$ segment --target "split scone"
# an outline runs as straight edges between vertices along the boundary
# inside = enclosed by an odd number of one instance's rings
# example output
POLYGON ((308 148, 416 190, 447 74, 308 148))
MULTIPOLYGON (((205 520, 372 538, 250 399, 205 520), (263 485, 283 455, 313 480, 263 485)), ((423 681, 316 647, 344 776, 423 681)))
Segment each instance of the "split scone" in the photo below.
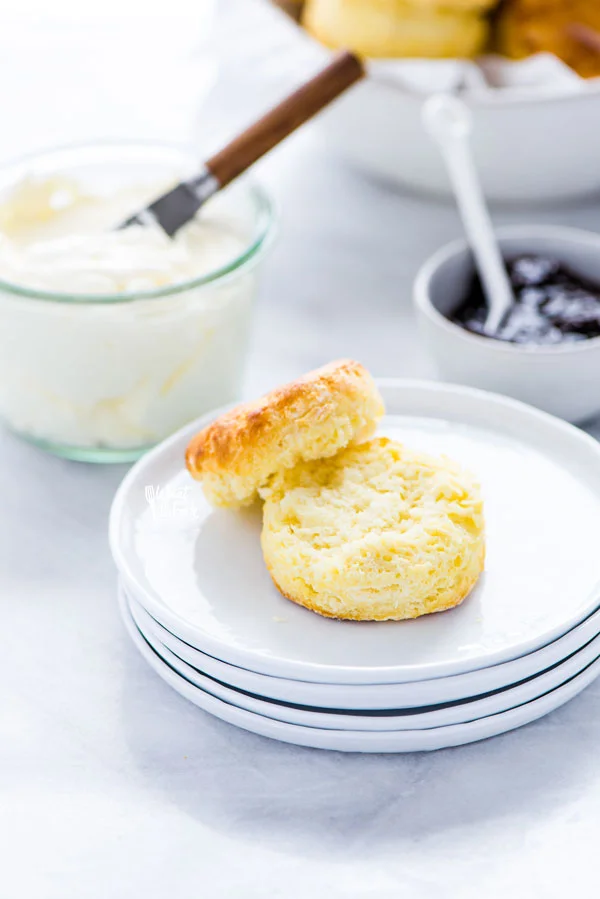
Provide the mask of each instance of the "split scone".
POLYGON ((302 463, 274 475, 260 492, 264 500, 262 545, 265 562, 277 587, 288 599, 328 617, 358 620, 407 619, 455 607, 469 594, 483 569, 485 552, 484 521, 480 488, 472 476, 447 458, 436 458, 407 449, 403 445, 383 438, 346 448, 332 458, 302 463))
POLYGON ((600 77, 600 55, 597 45, 588 44, 583 37, 578 37, 577 29, 584 31, 588 28, 591 35, 600 35, 600 2, 592 0, 506 0, 501 7, 497 22, 497 50, 507 56, 519 59, 541 52, 548 52, 556 55, 583 77, 600 77))
POLYGON ((252 503, 272 474, 290 469, 300 462, 333 456, 350 443, 366 440, 374 434, 378 422, 384 414, 383 402, 371 376, 363 366, 351 360, 342 360, 325 366, 271 392, 257 401, 238 406, 226 413, 194 437, 187 448, 186 465, 193 477, 201 481, 206 498, 215 506, 238 507, 252 503))
POLYGON ((333 48, 347 47, 364 56, 374 58, 420 57, 427 58, 474 57, 483 50, 489 36, 489 25, 485 14, 496 0, 308 0, 304 8, 302 23, 308 32, 322 43, 333 48))

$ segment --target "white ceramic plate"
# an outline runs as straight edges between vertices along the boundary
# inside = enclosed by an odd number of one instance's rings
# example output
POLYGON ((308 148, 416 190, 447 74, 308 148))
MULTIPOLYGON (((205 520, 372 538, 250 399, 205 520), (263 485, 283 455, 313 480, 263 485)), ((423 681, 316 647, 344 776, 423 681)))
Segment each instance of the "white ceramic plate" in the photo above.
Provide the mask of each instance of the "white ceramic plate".
POLYGON ((230 665, 197 650, 177 638, 155 621, 129 593, 127 597, 129 609, 138 627, 154 646, 155 642, 166 647, 178 658, 207 675, 233 687, 270 699, 288 703, 351 711, 403 708, 407 709, 457 701, 501 689, 546 671, 579 650, 600 634, 600 610, 563 636, 537 651, 515 660, 483 669, 453 676, 401 684, 359 684, 351 685, 319 684, 264 675, 230 665))
MULTIPOLYGON (((210 677, 183 661, 153 636, 138 627, 138 631, 161 660, 174 671, 201 690, 234 706, 275 720, 312 727, 337 730, 378 731, 418 730, 469 722, 499 713, 531 701, 558 687, 583 670, 600 657, 600 635, 592 640, 587 646, 547 672, 516 685, 479 699, 428 708, 347 713, 272 701, 264 697, 236 690, 210 677)), ((120 601, 122 615, 136 628, 136 622, 122 590, 120 601)), ((356 688, 351 686, 346 688, 350 694, 356 688)))
POLYGON ((192 481, 183 465, 185 447, 192 435, 214 417, 214 412, 182 430, 135 464, 117 492, 111 513, 110 536, 113 555, 124 582, 157 620, 184 641, 219 659, 261 673, 322 683, 402 683, 463 673, 518 658, 554 640, 591 614, 599 606, 597 536, 600 531, 600 446, 591 437, 558 420, 511 400, 469 388, 415 382, 385 381, 380 384, 388 410, 380 432, 431 452, 445 452, 474 470, 483 484, 489 544, 486 571, 468 600, 458 609, 408 622, 362 623, 327 620, 285 600, 271 583, 259 549, 260 510, 237 512, 210 509, 199 484, 192 481))
POLYGON ((190 683, 162 660, 141 635, 130 615, 124 614, 124 621, 131 638, 142 655, 159 676, 177 692, 200 708, 221 719, 246 730, 281 741, 309 747, 351 752, 402 752, 427 751, 461 745, 491 737, 530 723, 557 708, 578 694, 600 674, 600 660, 595 661, 579 674, 556 689, 530 702, 500 713, 465 723, 420 730, 402 730, 369 732, 354 730, 336 730, 304 726, 276 720, 230 704, 190 683))
MULTIPOLYGON (((558 89, 552 78, 545 86, 533 85, 510 89, 466 92, 460 96, 469 106, 473 121, 472 148, 478 173, 487 196, 494 199, 519 203, 588 195, 600 188, 597 160, 600 153, 600 132, 592 126, 597 113, 599 78, 584 83, 579 93, 558 89)), ((317 120, 317 127, 330 145, 357 165, 381 178, 389 178, 414 189, 451 194, 450 184, 440 154, 422 126, 421 111, 425 96, 421 91, 406 90, 382 73, 376 78, 369 78, 344 95, 317 120)))

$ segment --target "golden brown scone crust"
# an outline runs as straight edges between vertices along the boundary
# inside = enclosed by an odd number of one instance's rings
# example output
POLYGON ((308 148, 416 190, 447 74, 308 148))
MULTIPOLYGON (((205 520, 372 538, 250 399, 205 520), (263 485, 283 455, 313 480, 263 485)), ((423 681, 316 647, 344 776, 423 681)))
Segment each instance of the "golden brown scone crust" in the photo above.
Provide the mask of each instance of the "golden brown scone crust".
POLYGON ((193 477, 202 482, 204 493, 214 506, 239 507, 253 502, 259 490, 275 472, 293 467, 299 462, 332 456, 348 444, 365 440, 371 436, 384 412, 383 402, 371 376, 363 366, 353 360, 343 360, 329 364, 269 393, 257 401, 237 406, 219 418, 192 439, 186 451, 186 465, 193 477))
POLYGON ((422 605, 418 610, 413 608, 400 614, 397 606, 389 602, 382 603, 374 602, 368 607, 361 606, 349 607, 344 608, 343 612, 338 611, 334 612, 317 600, 304 593, 287 594, 277 582, 276 577, 269 571, 274 584, 280 593, 287 599, 299 605, 324 617, 338 620, 361 621, 375 621, 408 620, 438 612, 447 611, 460 605, 467 598, 474 588, 485 565, 485 548, 481 546, 476 561, 476 567, 470 577, 465 577, 452 594, 443 601, 432 602, 429 606, 422 605))
POLYGON ((574 24, 582 25, 600 33, 600 4, 595 0, 505 0, 497 19, 497 48, 499 52, 516 59, 524 58, 540 52, 553 53, 583 77, 600 77, 600 54, 573 37, 568 28, 574 24))

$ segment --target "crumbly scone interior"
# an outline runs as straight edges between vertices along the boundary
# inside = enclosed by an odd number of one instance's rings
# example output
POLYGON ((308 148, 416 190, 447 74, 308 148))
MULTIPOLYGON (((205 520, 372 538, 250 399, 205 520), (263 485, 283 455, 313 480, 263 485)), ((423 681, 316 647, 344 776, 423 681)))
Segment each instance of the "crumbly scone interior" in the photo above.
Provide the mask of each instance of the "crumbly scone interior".
POLYGON ((457 604, 468 594, 482 569, 484 553, 484 522, 480 489, 474 477, 447 458, 436 458, 412 451, 382 437, 358 446, 350 446, 331 459, 300 465, 273 478, 262 494, 265 500, 262 545, 268 568, 281 591, 289 598, 332 617, 375 619, 414 617, 457 604))

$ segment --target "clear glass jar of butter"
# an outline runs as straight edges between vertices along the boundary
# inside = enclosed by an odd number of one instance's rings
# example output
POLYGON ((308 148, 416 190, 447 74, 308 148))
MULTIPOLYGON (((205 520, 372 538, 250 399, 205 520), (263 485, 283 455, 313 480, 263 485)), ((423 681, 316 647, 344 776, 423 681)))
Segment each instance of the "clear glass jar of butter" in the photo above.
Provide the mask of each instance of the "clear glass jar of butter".
POLYGON ((138 144, 110 144, 67 148, 28 158, 0 169, 0 417, 10 429, 47 450, 72 459, 101 462, 131 460, 195 417, 236 399, 243 374, 259 268, 273 231, 273 209, 265 192, 241 180, 211 200, 191 225, 184 228, 172 242, 163 233, 115 232, 114 225, 198 167, 198 159, 175 147, 138 144))

